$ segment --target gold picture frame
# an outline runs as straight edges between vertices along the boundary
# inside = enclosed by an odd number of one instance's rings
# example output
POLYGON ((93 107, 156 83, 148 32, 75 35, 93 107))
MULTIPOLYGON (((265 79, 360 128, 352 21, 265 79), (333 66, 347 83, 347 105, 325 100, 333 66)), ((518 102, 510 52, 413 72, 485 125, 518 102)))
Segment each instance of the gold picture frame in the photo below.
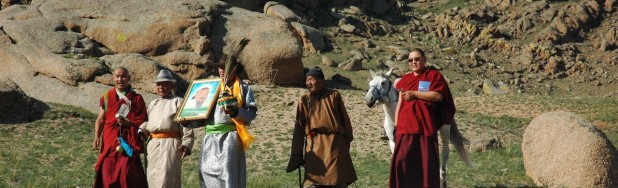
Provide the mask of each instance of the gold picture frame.
POLYGON ((220 86, 220 78, 214 78, 210 79, 204 79, 196 80, 192 81, 184 96, 182 104, 178 111, 176 115, 175 120, 188 120, 207 119, 209 115, 215 106, 219 94, 220 86))

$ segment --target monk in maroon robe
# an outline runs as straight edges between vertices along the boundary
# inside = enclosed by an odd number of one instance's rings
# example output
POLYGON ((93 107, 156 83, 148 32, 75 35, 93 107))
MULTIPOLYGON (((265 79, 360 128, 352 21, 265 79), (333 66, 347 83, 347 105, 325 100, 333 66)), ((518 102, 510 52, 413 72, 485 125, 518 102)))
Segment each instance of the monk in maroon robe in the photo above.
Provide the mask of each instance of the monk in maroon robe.
POLYGON ((419 187, 440 187, 439 166, 439 159, 437 131, 443 124, 450 124, 453 119, 455 111, 453 99, 447 84, 444 78, 439 71, 432 67, 426 67, 426 58, 424 52, 419 49, 414 49, 409 53, 408 64, 412 71, 403 76, 396 84, 395 88, 400 91, 400 97, 397 108, 396 115, 396 123, 395 148, 391 163, 389 182, 389 186, 393 188, 396 187, 408 188, 419 187))
POLYGON ((99 157, 94 169, 96 173, 95 181, 93 187, 102 187, 106 188, 111 187, 147 187, 146 177, 139 156, 142 151, 143 145, 142 141, 138 138, 137 131, 139 127, 147 118, 145 103, 141 95, 133 91, 129 83, 131 78, 127 69, 123 67, 114 69, 113 76, 115 87, 106 92, 100 99, 100 111, 97 119, 95 123, 95 137, 93 143, 93 149, 100 149, 99 157), (122 137, 133 150, 132 154, 126 149, 120 150, 116 148, 120 145, 119 137, 122 137), (117 113, 127 118, 116 117, 117 113), (125 107, 129 113, 123 113, 125 107))

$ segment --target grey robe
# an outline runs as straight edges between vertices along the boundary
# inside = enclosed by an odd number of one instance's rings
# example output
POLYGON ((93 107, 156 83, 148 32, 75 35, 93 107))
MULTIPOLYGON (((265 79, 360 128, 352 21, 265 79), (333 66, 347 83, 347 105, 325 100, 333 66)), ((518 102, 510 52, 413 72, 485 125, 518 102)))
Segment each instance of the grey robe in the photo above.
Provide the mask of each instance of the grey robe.
MULTIPOLYGON (((199 170, 198 168, 201 187, 218 188, 222 188, 226 187, 231 188, 246 187, 246 161, 244 152, 237 131, 226 132, 228 133, 206 134, 203 139, 200 158, 198 162, 199 170)), ((236 118, 242 119, 248 126, 252 120, 256 118, 257 114, 257 110, 256 101, 252 91, 248 85, 241 82, 241 90, 244 102, 243 107, 239 108, 238 114, 236 118)), ((216 105, 214 111, 204 123, 198 123, 207 126, 211 126, 215 124, 233 124, 232 120, 229 115, 225 114, 222 106, 216 105)))

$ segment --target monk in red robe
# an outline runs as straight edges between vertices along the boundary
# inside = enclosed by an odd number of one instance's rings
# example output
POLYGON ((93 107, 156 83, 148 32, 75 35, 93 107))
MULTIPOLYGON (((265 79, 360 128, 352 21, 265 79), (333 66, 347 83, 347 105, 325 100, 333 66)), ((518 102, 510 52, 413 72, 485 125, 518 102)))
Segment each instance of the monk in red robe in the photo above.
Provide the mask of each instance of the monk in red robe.
POLYGON ((100 98, 100 111, 95 124, 95 137, 93 143, 93 148, 101 150, 94 169, 96 173, 95 181, 93 187, 97 188, 102 187, 106 188, 111 187, 147 187, 146 177, 139 156, 142 151, 143 145, 142 141, 138 138, 137 131, 139 127, 147 118, 145 103, 141 95, 135 92, 129 84, 131 78, 127 69, 123 67, 117 67, 113 73, 113 78, 116 86, 107 92, 100 98), (121 139, 126 142, 125 147, 121 147, 121 139))
POLYGON ((432 67, 426 67, 426 58, 424 52, 419 49, 414 49, 409 53, 408 64, 412 71, 403 76, 395 85, 395 88, 400 91, 400 97, 397 108, 396 115, 396 122, 395 148, 391 163, 389 182, 389 187, 393 188, 436 187, 440 187, 439 166, 439 156, 437 132, 441 125, 446 124, 450 124, 454 117, 455 109, 451 93, 445 80, 439 71, 432 67))

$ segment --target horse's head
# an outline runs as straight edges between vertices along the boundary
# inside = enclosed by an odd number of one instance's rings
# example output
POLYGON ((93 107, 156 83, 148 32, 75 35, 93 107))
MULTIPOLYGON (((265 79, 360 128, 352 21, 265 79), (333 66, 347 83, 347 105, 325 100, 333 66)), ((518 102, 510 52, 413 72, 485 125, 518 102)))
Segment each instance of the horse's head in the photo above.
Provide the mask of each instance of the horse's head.
POLYGON ((389 79, 392 73, 392 69, 385 73, 381 72, 383 71, 375 72, 370 69, 370 73, 373 79, 369 82, 369 88, 365 97, 365 101, 367 106, 371 108, 375 106, 379 101, 384 101, 384 98, 389 98, 388 94, 393 86, 391 81, 389 79))

